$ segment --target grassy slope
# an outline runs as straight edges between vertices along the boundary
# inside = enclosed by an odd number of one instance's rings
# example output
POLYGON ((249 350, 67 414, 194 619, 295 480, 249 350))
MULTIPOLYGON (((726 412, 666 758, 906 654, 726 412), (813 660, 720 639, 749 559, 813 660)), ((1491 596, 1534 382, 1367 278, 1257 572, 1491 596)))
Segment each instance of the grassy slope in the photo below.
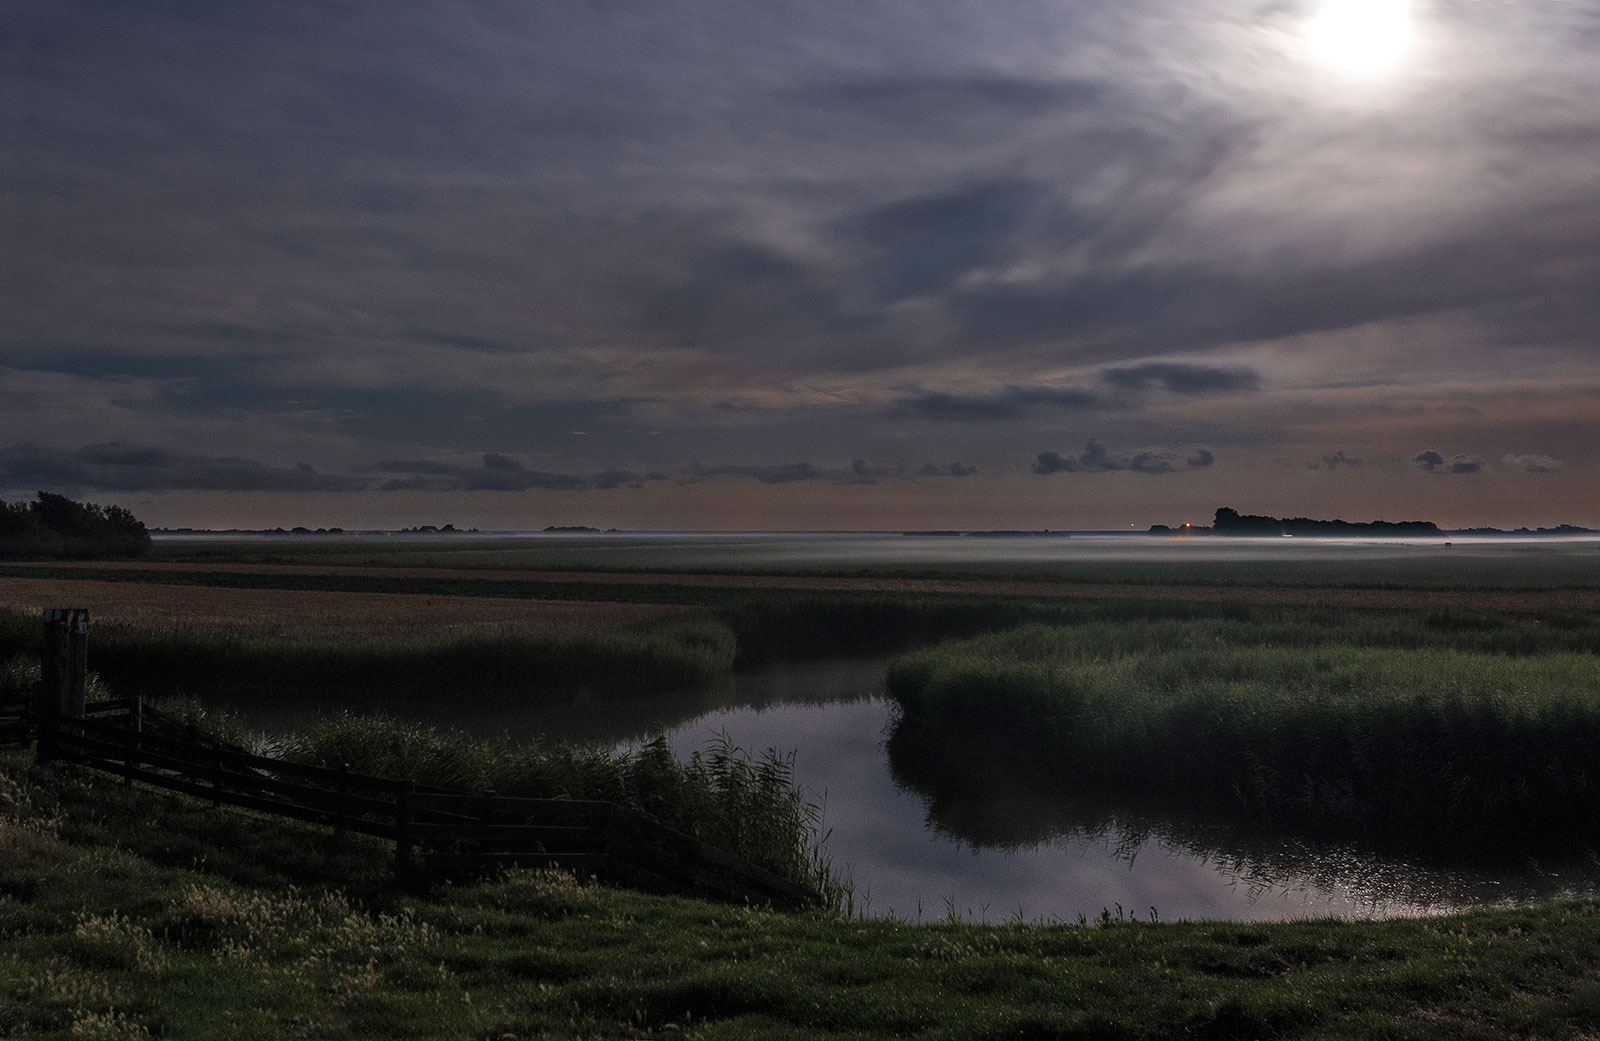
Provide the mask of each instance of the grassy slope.
POLYGON ((521 876, 414 897, 385 890, 381 845, 211 808, 180 797, 124 788, 79 770, 31 768, 24 753, 0 756, 0 1033, 49 1037, 389 1037, 665 1037, 1168 1038, 1191 1037, 1577 1037, 1600 1028, 1600 910, 1593 902, 1389 923, 1302 922, 1266 927, 1223 924, 924 925, 789 915, 589 888, 559 877, 521 876))

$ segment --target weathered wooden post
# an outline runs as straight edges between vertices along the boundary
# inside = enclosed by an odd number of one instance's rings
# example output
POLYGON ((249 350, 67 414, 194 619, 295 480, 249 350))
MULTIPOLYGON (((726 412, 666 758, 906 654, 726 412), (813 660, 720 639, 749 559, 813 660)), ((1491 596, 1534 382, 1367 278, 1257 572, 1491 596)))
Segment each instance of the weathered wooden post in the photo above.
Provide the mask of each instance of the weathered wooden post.
POLYGON ((130 715, 129 724, 124 730, 122 736, 123 759, 122 782, 124 787, 131 786, 133 777, 135 733, 132 716, 130 715))
POLYGON ((53 608, 43 611, 42 679, 36 693, 34 707, 39 733, 37 754, 39 761, 46 762, 54 758, 59 740, 59 720, 64 717, 82 719, 84 714, 87 665, 88 611, 82 608, 53 608))
MULTIPOLYGON (((128 715, 126 728, 123 735, 124 758, 123 771, 123 786, 131 786, 136 767, 136 754, 143 749, 140 740, 142 729, 143 715, 142 694, 135 694, 128 701, 128 715)), ((137 765, 142 767, 142 758, 138 758, 137 765)))
POLYGON ((411 883, 414 875, 412 826, 413 820, 413 801, 416 790, 416 782, 411 780, 400 782, 395 799, 395 869, 397 882, 403 887, 411 883))
POLYGON ((493 827, 497 792, 492 788, 481 793, 476 834, 478 855, 482 857, 487 855, 492 845, 488 830, 493 827))
POLYGON ((341 762, 338 767, 339 779, 335 809, 334 830, 335 837, 343 837, 346 830, 346 821, 349 815, 349 784, 348 777, 350 770, 348 762, 341 762))

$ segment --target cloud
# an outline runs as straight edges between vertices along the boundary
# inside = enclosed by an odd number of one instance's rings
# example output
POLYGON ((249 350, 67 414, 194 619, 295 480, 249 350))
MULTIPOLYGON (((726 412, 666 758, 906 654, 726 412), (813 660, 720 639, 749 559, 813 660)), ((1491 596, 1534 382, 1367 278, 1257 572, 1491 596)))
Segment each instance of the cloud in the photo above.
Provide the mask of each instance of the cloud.
POLYGON ((895 404, 893 412, 933 421, 954 422, 977 422, 1018 418, 1023 413, 1020 405, 1002 395, 959 395, 942 392, 925 392, 901 399, 895 404))
POLYGON ((531 470, 510 457, 497 453, 484 453, 480 467, 420 460, 398 460, 379 463, 376 468, 380 472, 401 474, 380 484, 379 489, 385 491, 417 490, 440 491, 571 491, 595 488, 638 487, 645 477, 618 470, 609 470, 597 475, 587 476, 531 470))
POLYGON ((955 422, 981 422, 1019 418, 1035 410, 1083 411, 1133 407, 1134 401, 1129 398, 1157 389, 1180 396, 1259 390, 1260 375, 1250 368, 1209 366, 1187 363, 1153 362, 1129 367, 1103 369, 1099 377, 1114 391, 1110 395, 1081 387, 1046 384, 1014 384, 997 391, 981 394, 958 394, 940 391, 920 392, 897 400, 890 412, 934 421, 955 422))
POLYGON ((303 462, 284 467, 232 456, 208 456, 122 442, 91 445, 75 451, 62 451, 26 441, 0 451, 0 487, 12 489, 35 488, 63 488, 114 491, 243 491, 330 492, 358 490, 367 486, 361 477, 324 473, 303 462))
POLYGON ((1258 390, 1260 382, 1259 374, 1251 369, 1238 367, 1228 368, 1185 363, 1152 362, 1124 368, 1108 368, 1102 371, 1103 378, 1112 385, 1124 390, 1141 391, 1154 387, 1179 395, 1195 395, 1258 390))
POLYGON ((746 465, 729 465, 714 467, 706 467, 696 463, 691 471, 693 478, 700 478, 729 475, 748 477, 765 484, 780 484, 821 479, 823 472, 813 464, 805 462, 786 464, 752 466, 746 465))
POLYGON ((1066 456, 1054 451, 1045 451, 1038 454, 1032 468, 1034 473, 1041 475, 1068 472, 1095 472, 1128 471, 1149 474, 1164 474, 1186 469, 1191 470, 1207 468, 1214 464, 1216 456, 1210 451, 1200 447, 1184 458, 1171 450, 1146 450, 1134 452, 1113 452, 1097 439, 1090 438, 1083 451, 1074 456, 1066 456))
POLYGON ((965 395, 942 392, 923 392, 899 399, 890 410, 894 414, 940 422, 979 422, 1019 418, 1032 409, 1054 409, 1068 411, 1092 410, 1104 406, 1103 398, 1093 392, 1081 388, 1044 385, 1023 386, 1013 385, 993 393, 965 395))
POLYGON ((1004 180, 956 186, 951 190, 901 199, 868 208, 854 216, 839 229, 843 238, 858 245, 862 275, 876 290, 880 302, 887 303, 947 291, 967 272, 992 264, 1009 254, 1012 238, 1050 194, 1044 186, 1025 182, 1004 180))
MULTIPOLYGON (((1261 447, 1447 437, 1459 445, 1534 445, 1552 456, 1485 454, 1495 470, 1548 473, 1547 458, 1589 477, 1595 411, 1565 419, 1493 386, 1510 356, 1577 382, 1593 375, 1600 269, 1600 61, 1586 4, 1435 4, 1435 46, 1414 75, 1449 91, 1323 93, 1284 47, 1302 4, 1133 4, 815 3, 726 6, 690 0, 681 7, 613 4, 322 5, 22 4, 15 15, 18 61, 0 63, 0 93, 25 100, 30 128, 0 185, 14 270, 0 353, 0 443, 47 438, 61 452, 11 464, 86 480, 306 487, 353 484, 344 460, 452 460, 460 466, 379 471, 374 481, 440 488, 621 488, 706 458, 732 480, 886 482, 897 470, 847 461, 925 421, 920 459, 963 459, 995 474, 1042 443, 1075 443, 1041 421, 1087 413, 1109 443, 1092 467, 1157 473, 1199 466, 1203 444, 1229 445, 1228 470, 1239 477, 1261 447), (1485 397, 1403 434, 1401 398, 1436 403, 1469 383, 1485 397), (184 446, 191 452, 94 464, 68 449, 90 441, 184 446), (730 419, 706 405, 717 398, 782 401, 813 402, 730 419), (1247 410, 1202 409, 1189 398, 1267 392, 1247 410), (1421 328, 1471 330, 1442 348, 1415 334, 1421 328), (1021 429, 964 441, 960 427, 1009 424, 1021 429), (1385 402, 1356 381, 1390 383, 1385 402), (828 462, 763 466, 794 455, 828 462)), ((1088 469, 1081 452, 1041 454, 1042 465, 1088 469)), ((1429 473, 1486 464, 1436 452, 1429 473)), ((1338 452, 1311 465, 1328 472, 1357 464, 1338 452)))
POLYGON ((1560 461, 1545 455, 1531 454, 1506 454, 1501 463, 1507 468, 1534 474, 1548 474, 1556 472, 1564 468, 1564 464, 1560 461))
POLYGON ((1468 474, 1476 474, 1484 471, 1485 465, 1480 458, 1461 453, 1447 459, 1442 453, 1434 450, 1425 450, 1412 457, 1412 463, 1421 470, 1430 473, 1455 475, 1468 474))
POLYGON ((872 465, 863 459, 856 459, 851 462, 842 483, 865 484, 876 484, 880 478, 894 476, 894 471, 872 465))
POLYGON ((1323 455, 1319 460, 1308 463, 1305 467, 1310 470, 1334 470, 1342 468, 1352 468, 1361 466, 1365 461, 1361 458, 1348 458, 1342 449, 1329 454, 1323 455))
POLYGON ((953 462, 946 464, 936 464, 932 463, 924 464, 918 471, 918 475, 926 477, 953 477, 958 478, 971 476, 978 473, 978 467, 965 465, 958 462, 953 462))
POLYGON ((1044 451, 1039 453, 1033 466, 1033 473, 1045 475, 1063 472, 1076 472, 1079 468, 1077 464, 1073 459, 1065 457, 1054 451, 1044 451))
POLYGON ((992 119, 997 113, 1028 117, 1049 114, 1090 104, 1105 93, 1104 85, 1091 81, 1016 77, 990 73, 977 75, 869 77, 813 86, 795 92, 797 98, 810 105, 830 107, 839 116, 870 116, 903 123, 910 121, 945 127, 953 116, 972 116, 992 119))

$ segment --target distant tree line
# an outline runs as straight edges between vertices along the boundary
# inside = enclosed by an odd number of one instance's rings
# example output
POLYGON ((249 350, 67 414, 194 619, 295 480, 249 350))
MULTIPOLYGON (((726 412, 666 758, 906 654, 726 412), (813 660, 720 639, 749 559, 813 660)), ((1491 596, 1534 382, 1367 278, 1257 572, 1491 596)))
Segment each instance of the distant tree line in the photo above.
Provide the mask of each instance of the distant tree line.
POLYGON ((1341 520, 1318 520, 1306 518, 1280 518, 1256 515, 1242 515, 1232 509, 1224 507, 1216 511, 1213 526, 1214 533, 1221 535, 1305 535, 1309 536, 1438 535, 1443 533, 1434 522, 1427 521, 1390 522, 1386 521, 1352 522, 1341 520))
POLYGON ((152 540, 146 526, 123 507, 79 503, 61 495, 40 491, 33 502, 0 503, 0 559, 63 559, 136 558, 148 552, 152 540))

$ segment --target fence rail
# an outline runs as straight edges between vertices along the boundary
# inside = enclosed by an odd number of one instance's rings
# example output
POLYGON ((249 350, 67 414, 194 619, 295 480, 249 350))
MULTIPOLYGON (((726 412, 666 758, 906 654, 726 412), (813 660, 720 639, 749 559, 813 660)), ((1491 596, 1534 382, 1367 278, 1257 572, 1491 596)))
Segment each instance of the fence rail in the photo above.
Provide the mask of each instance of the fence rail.
MULTIPOLYGON (((663 824, 642 812, 608 802, 504 796, 493 792, 479 793, 358 774, 345 768, 294 763, 252 754, 200 733, 142 705, 137 697, 88 703, 84 718, 50 714, 30 721, 24 708, 21 726, 36 722, 39 757, 79 764, 202 799, 394 841, 397 876, 404 880, 427 874, 481 871, 496 865, 522 864, 569 868, 619 884, 652 891, 683 893, 788 908, 814 906, 818 897, 806 888, 663 824)), ((0 703, 0 736, 7 731, 6 705, 0 703)))

